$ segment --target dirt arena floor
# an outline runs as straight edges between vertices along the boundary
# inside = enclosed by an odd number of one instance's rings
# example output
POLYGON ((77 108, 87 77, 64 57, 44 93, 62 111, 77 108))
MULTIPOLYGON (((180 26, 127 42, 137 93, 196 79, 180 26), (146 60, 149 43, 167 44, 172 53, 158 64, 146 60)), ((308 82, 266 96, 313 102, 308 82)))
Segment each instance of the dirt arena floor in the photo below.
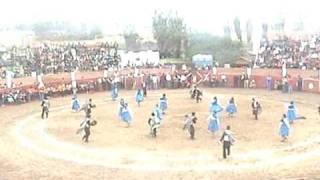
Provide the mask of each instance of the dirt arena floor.
POLYGON ((99 123, 92 128, 89 144, 81 141, 81 135, 75 133, 84 117, 84 112, 71 112, 71 96, 51 99, 52 109, 48 120, 40 120, 40 102, 35 102, 23 105, 0 108, 1 117, 0 126, 0 180, 44 179, 180 179, 320 179, 320 120, 317 108, 320 102, 320 95, 302 93, 286 94, 276 91, 233 89, 204 89, 204 100, 198 104, 189 98, 187 89, 180 90, 167 90, 149 91, 148 96, 139 108, 134 99, 135 91, 120 91, 120 97, 124 97, 128 102, 133 114, 134 119, 131 127, 127 128, 125 124, 118 119, 117 114, 118 102, 111 101, 110 92, 79 95, 79 101, 83 102, 90 97, 97 106, 93 111, 92 116, 99 123), (230 98, 234 97, 238 107, 238 114, 230 119, 224 111, 220 119, 223 130, 226 125, 230 125, 237 141, 232 148, 232 156, 226 160, 222 160, 222 147, 218 142, 221 132, 215 136, 207 131, 209 104, 214 96, 217 96, 221 105, 225 107, 230 98), (278 134, 279 121, 285 110, 285 105, 292 100, 296 101, 299 115, 306 116, 307 120, 300 120, 292 125, 292 131, 288 142, 282 143, 278 134), (156 139, 150 137, 147 121, 154 106, 159 100, 162 93, 166 93, 169 101, 169 108, 164 118, 159 134, 156 139), (192 141, 188 137, 188 133, 182 130, 185 113, 197 112, 198 120, 196 127, 196 139, 192 141), (261 102, 263 110, 259 120, 254 120, 251 114, 251 97, 255 97, 261 102))

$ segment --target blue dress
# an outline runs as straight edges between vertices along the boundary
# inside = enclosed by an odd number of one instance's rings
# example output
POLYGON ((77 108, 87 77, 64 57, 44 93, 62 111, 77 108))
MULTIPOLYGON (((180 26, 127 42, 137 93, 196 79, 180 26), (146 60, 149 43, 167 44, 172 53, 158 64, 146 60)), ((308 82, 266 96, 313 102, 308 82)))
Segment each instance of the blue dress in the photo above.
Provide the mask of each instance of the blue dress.
POLYGON ((210 113, 218 113, 222 111, 224 109, 217 103, 219 102, 216 101, 212 102, 210 106, 210 111, 209 109, 210 113))
POLYGON ((121 107, 120 108, 120 117, 122 121, 129 123, 132 121, 132 117, 130 112, 128 108, 129 107, 125 107, 123 106, 121 107))
POLYGON ((286 122, 287 120, 285 119, 280 122, 279 135, 282 137, 288 137, 289 135, 290 127, 288 123, 286 122))
POLYGON ((138 91, 136 94, 136 102, 138 103, 142 102, 144 98, 142 92, 143 91, 138 91))
POLYGON ((226 111, 231 114, 233 114, 237 112, 237 108, 235 104, 233 103, 229 103, 227 107, 226 106, 226 111))
POLYGON ((78 100, 79 99, 73 99, 72 102, 72 110, 78 111, 80 108, 80 104, 78 100))
POLYGON ((220 125, 219 120, 217 116, 214 116, 210 115, 209 119, 208 130, 212 132, 216 132, 219 131, 220 127, 220 125))
POLYGON ((111 94, 112 99, 115 100, 118 96, 118 87, 117 89, 116 85, 112 85, 112 89, 111 94))
POLYGON ((297 119, 296 109, 295 109, 294 105, 290 105, 288 106, 287 115, 288 121, 291 123, 295 120, 297 119))
POLYGON ((160 104, 159 102, 160 106, 160 109, 163 111, 165 111, 168 107, 167 99, 165 98, 160 98, 160 104))
POLYGON ((158 107, 157 106, 154 110, 154 112, 155 116, 161 120, 162 120, 162 112, 160 108, 158 107))

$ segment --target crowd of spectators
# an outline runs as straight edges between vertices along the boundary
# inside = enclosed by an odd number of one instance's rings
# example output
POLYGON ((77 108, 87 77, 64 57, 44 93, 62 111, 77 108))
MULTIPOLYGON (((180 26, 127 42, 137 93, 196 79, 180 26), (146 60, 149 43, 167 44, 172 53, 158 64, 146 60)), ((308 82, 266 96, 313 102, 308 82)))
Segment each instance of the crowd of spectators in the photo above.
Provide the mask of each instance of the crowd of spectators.
POLYGON ((285 62, 288 69, 289 68, 294 68, 309 69, 320 68, 320 36, 315 35, 310 38, 306 39, 301 39, 297 40, 286 36, 279 36, 276 38, 271 40, 267 38, 262 38, 258 55, 254 62, 256 66, 273 68, 276 67, 281 67, 285 62))
MULTIPOLYGON (((98 46, 89 46, 83 43, 75 43, 71 44, 43 44, 38 47, 31 47, 21 48, 13 47, 7 51, 0 54, 2 59, 10 59, 11 65, 17 68, 14 70, 16 75, 25 76, 30 76, 32 72, 41 73, 45 74, 49 73, 70 72, 75 69, 79 71, 89 71, 104 70, 119 63, 120 59, 117 53, 117 44, 111 45, 104 43, 98 46)), ((274 40, 262 39, 258 58, 255 61, 255 66, 264 67, 281 67, 285 63, 288 68, 305 68, 312 69, 319 66, 320 48, 320 36, 314 36, 309 40, 293 40, 287 37, 282 37, 274 40)), ((145 86, 149 89, 169 88, 187 88, 192 84, 196 83, 195 74, 190 71, 175 71, 171 73, 153 74, 146 72, 142 72, 138 74, 132 73, 119 76, 119 87, 127 89, 134 89, 137 87, 145 86), (139 77, 143 80, 137 82, 132 79, 139 77)), ((39 94, 47 93, 51 96, 63 96, 68 94, 72 94, 72 87, 70 82, 46 85, 44 89, 39 90, 38 85, 28 88, 22 88, 22 82, 12 85, 9 91, 6 87, 6 84, 0 84, 0 105, 14 103, 24 103, 42 97, 39 94)), ((111 85, 112 77, 106 77, 84 82, 78 82, 77 88, 79 93, 94 91, 111 90, 111 85)), ((225 74, 213 74, 204 78, 201 83, 209 87, 226 87, 230 78, 225 74)), ((233 76, 234 78, 232 87, 243 88, 255 88, 256 84, 255 80, 245 73, 238 76, 233 76)), ((292 87, 289 83, 290 76, 286 76, 281 79, 272 81, 272 89, 277 89, 286 92, 292 91, 292 87)), ((4 79, 6 75, 4 71, 0 67, 0 76, 4 79)), ((300 90, 302 85, 300 84, 300 90)))
POLYGON ((47 74, 48 73, 69 72, 77 68, 80 71, 88 71, 101 70, 107 67, 114 66, 118 65, 120 58, 117 52, 118 50, 118 44, 109 45, 108 43, 102 43, 98 46, 89 46, 84 43, 55 44, 49 44, 45 43, 37 47, 29 47, 21 48, 13 47, 0 54, 0 59, 3 66, 8 66, 8 62, 11 67, 15 67, 13 70, 16 76, 30 76, 32 72, 47 74))
MULTIPOLYGON (((77 93, 87 93, 101 91, 110 91, 115 80, 120 89, 133 90, 139 88, 146 88, 149 90, 154 90, 166 88, 166 89, 189 88, 195 84, 200 84, 203 86, 213 88, 223 87, 244 88, 256 88, 256 83, 254 78, 246 73, 239 75, 229 76, 223 73, 209 73, 204 75, 197 72, 198 71, 193 72, 189 70, 184 70, 165 72, 151 73, 146 70, 139 72, 133 72, 125 74, 115 72, 113 75, 109 75, 105 77, 98 77, 94 79, 77 81, 77 93), (229 81, 234 82, 231 85, 229 81), (202 76, 202 78, 198 77, 202 76)), ((52 97, 59 97, 73 94, 73 90, 72 83, 62 80, 63 81, 52 83, 46 83, 45 87, 39 89, 37 84, 29 88, 20 88, 22 84, 15 85, 15 87, 9 91, 0 91, 0 104, 16 104, 28 102, 34 100, 38 100, 46 94, 52 97)), ((289 76, 279 80, 273 79, 271 81, 272 86, 270 90, 281 90, 284 92, 288 92, 292 91, 292 84, 289 84, 289 76)), ((300 86, 299 86, 301 91, 302 82, 302 78, 299 78, 300 86)), ((105 96, 110 96, 107 92, 105 96)))

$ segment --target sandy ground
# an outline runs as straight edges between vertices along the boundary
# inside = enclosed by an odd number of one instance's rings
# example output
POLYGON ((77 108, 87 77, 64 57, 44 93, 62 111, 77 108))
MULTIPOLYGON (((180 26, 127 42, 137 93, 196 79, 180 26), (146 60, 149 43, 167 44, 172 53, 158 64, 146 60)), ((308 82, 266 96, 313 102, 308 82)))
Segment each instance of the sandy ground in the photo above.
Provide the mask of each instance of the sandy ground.
POLYGON ((120 96, 125 98, 133 112, 134 119, 131 127, 127 128, 117 117, 118 102, 111 102, 109 94, 103 93, 87 94, 78 96, 81 102, 90 97, 97 106, 93 111, 93 118, 98 121, 98 125, 93 127, 89 143, 81 143, 81 135, 77 135, 75 132, 84 116, 83 112, 76 113, 71 111, 70 102, 71 97, 51 99, 52 111, 48 120, 40 120, 40 103, 36 102, 18 106, 10 106, 0 109, 1 116, 0 127, 0 179, 167 179, 211 179, 215 178, 232 179, 320 179, 320 119, 316 108, 320 101, 319 95, 315 94, 296 93, 289 95, 275 91, 232 89, 204 89, 204 100, 198 104, 190 99, 188 95, 188 90, 184 90, 167 90, 151 91, 139 108, 134 101, 134 91, 121 91, 120 96), (225 112, 220 116, 221 128, 230 125, 238 142, 232 147, 232 156, 226 160, 222 160, 222 147, 218 142, 221 132, 215 135, 207 131, 207 120, 209 104, 213 96, 217 96, 221 104, 225 107, 230 97, 234 97, 238 106, 238 114, 230 119, 225 112), (278 128, 281 115, 285 110, 285 104, 294 99, 297 105, 299 114, 307 117, 307 120, 300 120, 293 125, 293 130, 288 142, 282 143, 278 134, 278 128), (169 108, 166 114, 159 135, 156 139, 150 137, 147 121, 154 106, 159 100, 162 93, 166 93, 169 100, 169 108), (196 139, 193 141, 188 138, 187 132, 182 130, 184 114, 195 111, 199 120, 196 126, 196 139), (257 97, 264 109, 258 122, 252 118, 250 103, 252 97, 257 97))

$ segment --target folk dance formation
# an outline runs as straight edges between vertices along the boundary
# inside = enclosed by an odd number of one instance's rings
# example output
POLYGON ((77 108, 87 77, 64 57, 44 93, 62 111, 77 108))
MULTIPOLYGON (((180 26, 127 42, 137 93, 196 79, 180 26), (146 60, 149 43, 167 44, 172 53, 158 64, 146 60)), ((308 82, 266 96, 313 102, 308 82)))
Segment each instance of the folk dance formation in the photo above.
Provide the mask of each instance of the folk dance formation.
MULTIPOLYGON (((93 104, 91 99, 81 107, 76 95, 72 99, 72 111, 78 112, 84 109, 85 115, 84 120, 80 123, 80 127, 77 131, 78 134, 83 132, 82 141, 88 142, 91 134, 91 127, 96 125, 97 121, 92 119, 92 108, 97 107, 93 104)), ((165 112, 168 108, 168 99, 165 93, 163 93, 158 102, 153 109, 150 117, 147 122, 150 130, 150 135, 155 138, 158 136, 165 112)), ((305 119, 305 117, 297 115, 297 110, 294 102, 291 101, 281 119, 279 125, 279 134, 283 140, 280 141, 287 141, 291 130, 290 124, 291 124, 298 119, 305 119)), ((224 109, 219 103, 218 98, 215 96, 209 106, 209 115, 207 119, 208 123, 208 131, 213 134, 218 134, 221 128, 219 115, 224 109)), ((223 132, 221 137, 218 142, 222 142, 223 158, 227 158, 231 153, 231 146, 234 144, 235 140, 229 124, 223 132)), ((120 120, 126 123, 128 128, 130 126, 133 120, 133 114, 127 102, 122 98, 119 103, 118 114, 120 120)), ((183 130, 187 130, 189 135, 190 139, 195 140, 195 125, 197 122, 196 112, 191 112, 193 113, 185 115, 185 122, 184 120, 183 130)), ((231 97, 227 105, 225 110, 229 117, 233 117, 237 112, 237 106, 234 97, 231 97)), ((47 96, 42 100, 42 111, 41 118, 44 119, 44 117, 48 118, 50 103, 47 96)), ((258 115, 262 110, 260 103, 254 98, 252 98, 252 113, 257 121, 258 119, 258 115)), ((146 94, 143 89, 138 89, 135 95, 135 100, 139 107, 146 94)), ((191 92, 191 98, 197 99, 197 102, 201 101, 202 92, 195 85, 191 92)), ((116 84, 113 84, 112 93, 112 99, 114 100, 118 97, 116 84)), ((320 105, 317 109, 320 115, 320 105)))

